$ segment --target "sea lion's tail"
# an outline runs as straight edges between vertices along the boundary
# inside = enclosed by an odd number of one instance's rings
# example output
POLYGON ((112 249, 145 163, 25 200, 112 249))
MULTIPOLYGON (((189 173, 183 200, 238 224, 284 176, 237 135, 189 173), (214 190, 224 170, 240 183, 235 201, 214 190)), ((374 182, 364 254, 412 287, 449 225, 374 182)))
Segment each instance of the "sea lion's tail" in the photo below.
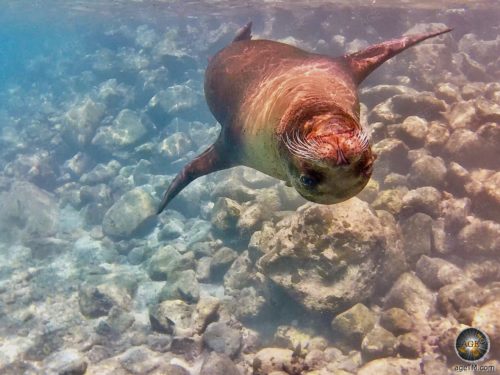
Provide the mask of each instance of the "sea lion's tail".
POLYGON ((185 166, 182 171, 178 173, 166 191, 158 209, 156 214, 160 214, 165 208, 171 200, 191 182, 200 177, 219 170, 225 169, 231 167, 226 158, 222 158, 220 154, 220 150, 218 147, 218 141, 212 145, 200 155, 185 166))
POLYGON ((389 59, 410 47, 422 41, 451 31, 451 27, 446 29, 427 33, 404 36, 400 38, 387 41, 379 44, 373 45, 361 51, 345 55, 342 58, 350 69, 356 83, 359 84, 374 70, 383 63, 389 59))

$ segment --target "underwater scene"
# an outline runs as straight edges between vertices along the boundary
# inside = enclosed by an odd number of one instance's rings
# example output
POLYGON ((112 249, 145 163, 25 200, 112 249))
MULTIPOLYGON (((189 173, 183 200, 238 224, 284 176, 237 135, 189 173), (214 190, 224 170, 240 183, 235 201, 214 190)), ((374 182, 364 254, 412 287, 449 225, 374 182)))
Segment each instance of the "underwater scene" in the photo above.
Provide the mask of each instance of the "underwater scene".
POLYGON ((331 375, 500 373, 500 3, 496 1, 206 1, 122 1, 2 0, 0 15, 0 374, 331 375))

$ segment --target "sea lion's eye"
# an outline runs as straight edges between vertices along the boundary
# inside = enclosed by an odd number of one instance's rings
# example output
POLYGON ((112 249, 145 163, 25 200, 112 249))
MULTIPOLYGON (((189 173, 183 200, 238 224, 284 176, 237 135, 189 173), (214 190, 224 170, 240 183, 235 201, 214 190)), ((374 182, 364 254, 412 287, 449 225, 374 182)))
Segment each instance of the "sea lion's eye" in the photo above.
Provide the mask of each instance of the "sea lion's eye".
POLYGON ((317 185, 318 181, 317 179, 309 175, 301 175, 299 178, 299 180, 304 187, 309 188, 313 188, 317 185))

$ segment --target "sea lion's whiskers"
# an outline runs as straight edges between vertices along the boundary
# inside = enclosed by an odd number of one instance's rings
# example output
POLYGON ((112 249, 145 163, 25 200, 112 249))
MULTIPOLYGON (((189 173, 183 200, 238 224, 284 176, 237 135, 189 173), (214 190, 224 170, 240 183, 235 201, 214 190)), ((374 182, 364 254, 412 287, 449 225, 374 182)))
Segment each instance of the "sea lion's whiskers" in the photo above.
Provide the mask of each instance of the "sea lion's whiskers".
POLYGON ((292 132, 291 139, 289 133, 286 133, 284 139, 282 135, 282 140, 289 151, 296 156, 300 158, 311 160, 319 160, 320 158, 318 154, 316 153, 317 147, 315 147, 315 143, 303 138, 298 130, 292 132))
POLYGON ((360 130, 355 136, 360 145, 361 149, 361 151, 365 151, 369 146, 369 137, 367 133, 363 130, 360 130))

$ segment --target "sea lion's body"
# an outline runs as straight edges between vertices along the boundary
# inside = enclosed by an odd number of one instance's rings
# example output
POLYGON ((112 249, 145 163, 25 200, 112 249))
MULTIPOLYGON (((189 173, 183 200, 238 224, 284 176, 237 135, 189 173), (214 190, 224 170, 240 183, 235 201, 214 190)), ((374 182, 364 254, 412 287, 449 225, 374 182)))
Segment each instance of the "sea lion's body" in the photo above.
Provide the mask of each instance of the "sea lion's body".
POLYGON ((211 60, 206 72, 205 87, 206 100, 214 116, 223 126, 222 134, 227 144, 232 148, 231 156, 237 160, 237 164, 245 165, 282 180, 287 180, 277 145, 278 136, 286 129, 280 128, 281 120, 290 107, 299 106, 313 99, 319 107, 320 100, 343 109, 359 120, 359 104, 356 93, 356 86, 349 74, 339 62, 325 56, 309 53, 287 44, 265 40, 248 40, 231 44, 220 52, 211 60))
POLYGON ((335 58, 307 52, 287 44, 266 40, 251 40, 251 23, 240 30, 233 42, 214 56, 210 61, 205 74, 205 96, 210 109, 222 127, 219 139, 202 154, 187 165, 176 177, 167 191, 159 208, 160 213, 172 198, 193 180, 205 174, 239 165, 244 165, 285 181, 307 199, 315 202, 328 204, 342 201, 355 195, 362 190, 370 178, 374 159, 366 135, 360 125, 357 86, 373 70, 392 56, 421 41, 451 30, 404 37, 375 45, 356 53, 335 58))

